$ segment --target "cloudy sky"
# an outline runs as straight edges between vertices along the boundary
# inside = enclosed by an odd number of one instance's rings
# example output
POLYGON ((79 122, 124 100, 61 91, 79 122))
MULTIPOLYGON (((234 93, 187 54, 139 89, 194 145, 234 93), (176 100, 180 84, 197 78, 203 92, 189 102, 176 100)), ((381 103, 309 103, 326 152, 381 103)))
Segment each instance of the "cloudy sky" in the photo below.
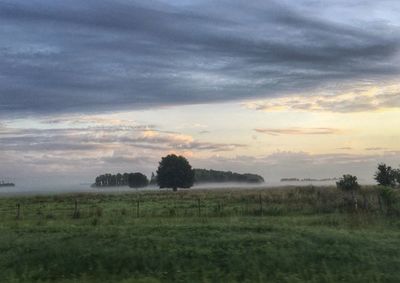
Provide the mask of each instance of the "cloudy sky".
POLYGON ((185 155, 195 167, 209 168, 258 173, 274 182, 282 177, 334 177, 344 173, 356 174, 363 180, 370 181, 377 163, 384 162, 397 166, 400 162, 400 3, 396 0, 354 0, 207 1, 195 0, 170 1, 90 0, 84 1, 0 0, 0 177, 8 177, 23 183, 50 181, 57 182, 90 182, 97 174, 138 171, 149 174, 156 169, 160 157, 171 152, 185 155))

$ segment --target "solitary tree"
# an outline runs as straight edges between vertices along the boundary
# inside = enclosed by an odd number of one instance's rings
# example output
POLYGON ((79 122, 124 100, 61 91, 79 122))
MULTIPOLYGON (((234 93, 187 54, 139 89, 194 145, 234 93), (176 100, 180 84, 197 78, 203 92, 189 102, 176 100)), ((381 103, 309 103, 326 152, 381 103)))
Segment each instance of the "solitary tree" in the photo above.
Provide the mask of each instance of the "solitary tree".
POLYGON ((144 174, 137 172, 135 173, 133 173, 129 174, 128 179, 128 183, 129 187, 134 188, 138 188, 147 186, 149 182, 147 178, 144 174))
POLYGON ((182 156, 178 156, 174 154, 161 158, 157 172, 157 182, 160 188, 171 188, 175 191, 177 191, 177 188, 189 188, 193 185, 194 179, 194 171, 189 163, 186 158, 182 156))
POLYGON ((376 173, 375 174, 375 179, 378 183, 379 184, 383 186, 394 187, 395 187, 396 183, 396 171, 394 168, 393 170, 391 166, 386 166, 386 164, 382 163, 378 165, 378 169, 376 173))
POLYGON ((356 192, 359 188, 360 187, 357 181, 357 177, 349 174, 346 174, 336 183, 338 188, 345 192, 349 192, 351 195, 352 202, 354 206, 355 209, 357 209, 358 205, 357 203, 356 192))

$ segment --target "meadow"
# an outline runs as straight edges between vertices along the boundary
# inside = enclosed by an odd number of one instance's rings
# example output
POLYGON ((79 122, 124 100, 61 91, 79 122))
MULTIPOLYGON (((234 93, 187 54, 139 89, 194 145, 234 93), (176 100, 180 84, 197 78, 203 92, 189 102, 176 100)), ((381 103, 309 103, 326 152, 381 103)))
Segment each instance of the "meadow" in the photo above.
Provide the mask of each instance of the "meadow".
POLYGON ((397 201, 397 193, 390 195, 390 199, 376 187, 362 187, 358 195, 358 208, 354 209, 342 192, 332 187, 296 187, 257 189, 156 191, 109 194, 68 194, 44 196, 8 197, 0 198, 0 282, 240 282, 400 282, 400 206, 397 201))

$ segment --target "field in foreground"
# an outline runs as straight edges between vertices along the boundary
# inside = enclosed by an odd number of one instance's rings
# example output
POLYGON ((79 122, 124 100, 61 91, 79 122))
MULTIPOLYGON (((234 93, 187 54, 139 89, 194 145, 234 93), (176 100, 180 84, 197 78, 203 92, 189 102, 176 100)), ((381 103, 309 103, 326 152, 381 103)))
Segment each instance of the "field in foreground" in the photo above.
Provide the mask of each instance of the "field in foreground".
POLYGON ((119 194, 90 194, 8 198, 0 198, 0 282, 225 282, 400 282, 400 220, 393 204, 390 212, 380 199, 375 188, 364 188, 359 195, 359 207, 356 212, 352 211, 343 199, 342 193, 333 188, 306 187, 259 190, 237 190, 162 192, 119 194))

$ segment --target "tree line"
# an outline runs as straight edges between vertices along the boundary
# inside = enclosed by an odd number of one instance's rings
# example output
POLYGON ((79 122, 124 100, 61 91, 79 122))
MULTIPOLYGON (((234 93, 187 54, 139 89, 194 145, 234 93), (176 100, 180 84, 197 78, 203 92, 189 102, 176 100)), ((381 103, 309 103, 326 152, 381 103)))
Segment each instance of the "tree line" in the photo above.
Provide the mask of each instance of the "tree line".
POLYGON ((261 183, 265 181, 261 176, 249 173, 243 174, 236 173, 229 171, 222 171, 202 169, 193 169, 185 157, 172 154, 162 158, 159 164, 156 176, 153 172, 149 181, 144 174, 139 172, 133 173, 104 174, 97 177, 95 179, 94 187, 104 187, 127 186, 137 188, 149 185, 157 185, 161 188, 171 188, 175 190, 178 188, 189 188, 195 183, 228 182, 257 183, 261 183))
POLYGON ((104 174, 99 176, 95 178, 95 183, 92 185, 95 187, 105 187, 128 186, 137 188, 146 186, 150 183, 149 182, 146 176, 139 172, 135 172, 137 173, 125 173, 121 174, 119 173, 114 175, 112 174, 104 174))
POLYGON ((107 173, 96 177, 95 180, 95 184, 93 184, 97 187, 101 187, 118 186, 124 186, 128 185, 128 179, 129 173, 125 173, 121 174, 119 173, 114 175, 112 174, 107 173))
POLYGON ((264 183, 264 178, 258 175, 249 173, 241 174, 229 171, 208 170, 206 169, 194 169, 195 179, 194 183, 209 183, 230 182, 253 183, 264 183))
MULTIPOLYGON (((186 158, 182 156, 178 156, 173 153, 162 158, 159 164, 156 175, 152 174, 150 181, 145 175, 139 172, 134 173, 114 174, 104 174, 97 177, 93 186, 97 187, 120 186, 128 186, 137 188, 146 186, 149 184, 156 184, 161 188, 171 188, 175 191, 179 188, 190 188, 194 183, 215 182, 236 182, 261 183, 265 181, 261 176, 254 174, 240 174, 229 171, 222 171, 202 169, 193 169, 186 158)), ((381 162, 378 167, 374 177, 378 184, 385 188, 389 188, 400 187, 400 169, 393 168, 381 162)), ((356 192, 359 187, 356 176, 348 174, 344 176, 336 183, 338 188, 351 193, 351 198, 356 201, 356 192)))
POLYGON ((95 187, 105 187, 128 186, 134 188, 144 187, 150 184, 156 184, 161 188, 171 188, 175 191, 179 188, 190 188, 194 182, 194 171, 185 157, 172 154, 161 159, 155 176, 153 172, 150 180, 143 174, 139 172, 133 173, 104 174, 96 177, 95 182, 92 186, 95 187))

